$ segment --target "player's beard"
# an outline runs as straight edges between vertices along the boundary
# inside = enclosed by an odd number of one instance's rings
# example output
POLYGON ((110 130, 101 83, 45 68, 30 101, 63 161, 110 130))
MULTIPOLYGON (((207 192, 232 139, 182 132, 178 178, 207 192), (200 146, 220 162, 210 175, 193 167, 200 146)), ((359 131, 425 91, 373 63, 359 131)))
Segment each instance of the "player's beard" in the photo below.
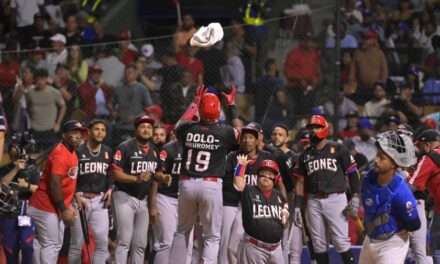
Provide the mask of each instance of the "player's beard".
POLYGON ((310 142, 314 144, 318 144, 324 139, 319 138, 316 134, 312 133, 311 133, 309 137, 310 137, 310 142))

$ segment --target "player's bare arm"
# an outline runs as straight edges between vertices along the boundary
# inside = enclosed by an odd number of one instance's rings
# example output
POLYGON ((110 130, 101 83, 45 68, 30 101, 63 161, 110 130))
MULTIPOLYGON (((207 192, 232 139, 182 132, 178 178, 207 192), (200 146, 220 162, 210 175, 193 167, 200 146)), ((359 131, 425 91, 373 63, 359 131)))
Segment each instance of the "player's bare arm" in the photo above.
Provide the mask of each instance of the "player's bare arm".
POLYGON ((69 226, 73 225, 75 221, 76 213, 72 206, 67 208, 64 204, 64 198, 62 192, 61 182, 63 177, 61 175, 51 174, 49 176, 49 195, 52 202, 57 207, 61 214, 61 217, 64 223, 69 226))
POLYGON ((158 188, 158 183, 155 181, 154 180, 150 189, 150 192, 147 198, 149 211, 150 221, 151 224, 155 225, 157 221, 159 216, 157 207, 156 202, 156 196, 158 188))
POLYGON ((118 170, 113 169, 110 174, 111 178, 116 181, 123 183, 138 183, 147 182, 150 178, 151 174, 148 172, 143 172, 139 175, 137 176, 128 174, 118 170))
POLYGON ((160 183, 165 184, 169 187, 170 186, 172 182, 172 178, 170 174, 165 173, 161 171, 157 171, 153 176, 153 178, 156 182, 160 183))
POLYGON ((243 190, 245 186, 244 175, 246 168, 247 165, 249 161, 248 158, 248 156, 246 155, 239 154, 237 157, 237 165, 235 169, 234 176, 234 186, 237 191, 243 191, 243 190))
POLYGON ((16 160, 14 168, 5 175, 0 181, 2 183, 6 184, 10 184, 20 169, 21 170, 25 168, 25 163, 26 161, 22 159, 16 160))

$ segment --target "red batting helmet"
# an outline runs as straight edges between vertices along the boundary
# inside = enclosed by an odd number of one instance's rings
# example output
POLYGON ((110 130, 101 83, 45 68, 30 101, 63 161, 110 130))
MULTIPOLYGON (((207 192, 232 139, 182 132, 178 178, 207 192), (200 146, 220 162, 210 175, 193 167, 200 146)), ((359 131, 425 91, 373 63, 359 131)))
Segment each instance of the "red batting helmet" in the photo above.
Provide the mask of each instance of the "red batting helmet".
POLYGON ((323 116, 318 115, 314 115, 310 117, 308 123, 306 127, 309 128, 309 126, 314 125, 318 125, 323 127, 323 129, 315 135, 320 139, 323 139, 327 137, 328 133, 328 124, 326 120, 323 116))
POLYGON ((258 168, 257 173, 258 173, 263 169, 269 169, 273 171, 275 175, 278 175, 279 173, 279 169, 278 165, 275 161, 271 160, 262 160, 258 168))
POLYGON ((219 99, 218 98, 215 94, 209 93, 205 93, 202 97, 200 105, 199 110, 200 119, 204 121, 215 121, 220 115, 221 108, 219 99))

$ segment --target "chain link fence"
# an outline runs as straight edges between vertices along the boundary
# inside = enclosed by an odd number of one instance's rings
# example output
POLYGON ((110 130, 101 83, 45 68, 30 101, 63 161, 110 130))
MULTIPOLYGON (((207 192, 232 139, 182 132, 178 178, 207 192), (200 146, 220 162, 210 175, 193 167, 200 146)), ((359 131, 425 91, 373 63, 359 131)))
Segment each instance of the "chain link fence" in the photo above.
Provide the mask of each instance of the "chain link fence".
MULTIPOLYGON (((171 35, 145 39, 133 39, 127 31, 115 38, 105 35, 93 44, 72 45, 72 36, 58 35, 44 36, 29 50, 6 49, 1 52, 0 87, 10 130, 14 132, 32 131, 41 151, 45 150, 59 139, 59 122, 74 118, 84 122, 96 118, 108 120, 110 134, 109 143, 114 145, 133 132, 133 117, 145 110, 170 130, 190 104, 196 87, 202 83, 209 87, 209 91, 220 95, 222 91, 229 91, 232 84, 237 87, 237 105, 243 122, 256 121, 261 123, 268 139, 273 127, 278 124, 286 125, 291 131, 291 141, 295 143, 308 117, 313 114, 324 114, 331 123, 330 136, 344 140, 355 155, 361 154, 364 163, 373 159, 376 153, 373 136, 376 132, 396 128, 399 123, 408 123, 415 129, 424 124, 438 126, 438 81, 437 52, 440 42, 434 36, 431 48, 413 45, 405 46, 401 41, 410 30, 401 23, 386 24, 388 28, 377 28, 375 21, 360 22, 346 6, 342 13, 343 22, 340 26, 341 42, 341 58, 335 58, 335 45, 336 27, 332 21, 322 21, 322 15, 334 13, 334 6, 311 10, 303 4, 284 12, 282 17, 265 20, 265 24, 257 27, 245 25, 239 20, 234 20, 224 27, 224 40, 211 47, 200 49, 187 45, 189 37, 196 31, 194 27, 171 35), (335 83, 336 66, 340 61, 340 76, 335 83), (41 89, 46 85, 53 88, 41 89), (52 43, 52 48, 44 48, 52 43)), ((90 28, 96 32, 102 30, 98 22, 90 28)), ((227 122, 227 113, 223 112, 220 119, 227 122)))

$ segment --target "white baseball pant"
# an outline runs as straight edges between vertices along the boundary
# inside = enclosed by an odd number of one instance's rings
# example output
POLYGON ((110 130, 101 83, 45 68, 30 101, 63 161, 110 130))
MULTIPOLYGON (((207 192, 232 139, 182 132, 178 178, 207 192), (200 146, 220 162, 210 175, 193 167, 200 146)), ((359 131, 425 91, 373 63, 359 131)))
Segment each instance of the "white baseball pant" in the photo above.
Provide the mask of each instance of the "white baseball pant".
MULTIPOLYGON (((80 194, 81 198, 87 203, 88 209, 86 216, 89 226, 91 227, 95 245, 95 249, 92 258, 94 264, 105 264, 106 262, 108 247, 109 220, 108 211, 104 205, 103 194, 99 195, 92 199, 83 197, 81 193, 80 194)), ((75 223, 71 228, 71 237, 68 258, 68 264, 74 264, 81 263, 81 253, 84 242, 83 232, 80 219, 81 218, 77 216, 75 223)), ((74 207, 78 210, 78 206, 75 200, 72 203, 74 207)), ((79 212, 76 213, 79 216, 79 212)))
POLYGON ((41 210, 38 209, 30 205, 27 210, 27 215, 31 217, 35 224, 36 230, 38 234, 38 239, 41 246, 40 257, 40 262, 46 264, 56 264, 57 262, 58 256, 62 246, 64 233, 64 224, 60 217, 56 214, 41 210))
MULTIPOLYGON (((240 242, 238 252, 238 264, 285 264, 282 250, 281 243, 278 243, 278 246, 274 250, 270 251, 262 247, 253 244, 248 241, 249 237, 245 234, 243 238, 240 242)), ((262 244, 267 244, 265 243, 259 242, 262 244)))
POLYGON ((409 246, 409 236, 406 231, 402 231, 392 236, 389 240, 381 241, 371 240, 367 235, 364 241, 362 247, 359 259, 359 264, 369 264, 373 263, 378 264, 387 264, 391 263, 396 264, 404 264, 408 252, 409 246))
POLYGON ((417 204, 416 208, 418 213, 421 224, 420 230, 413 231, 410 235, 410 245, 413 251, 414 257, 417 264, 422 264, 427 263, 426 248, 427 223, 426 215, 425 210, 425 201, 421 199, 417 200, 417 204))
POLYGON ((228 245, 227 255, 229 264, 236 264, 238 261, 238 250, 240 242, 243 238, 244 232, 242 217, 242 212, 241 203, 240 203, 234 220, 231 229, 228 245))
POLYGON ((227 251, 228 253, 228 244, 232 230, 231 230, 233 223, 238 211, 238 207, 230 206, 223 206, 223 216, 221 233, 220 246, 218 258, 218 264, 228 264, 227 251))
POLYGON ((149 213, 146 199, 140 200, 122 191, 114 191, 112 195, 112 203, 115 220, 115 224, 117 232, 116 243, 115 260, 117 264, 126 264, 129 250, 130 248, 131 258, 131 262, 135 264, 144 264, 144 259, 145 249, 147 245, 148 239, 149 213))
POLYGON ((303 242, 303 230, 294 224, 294 198, 295 194, 291 191, 288 195, 289 209, 290 213, 289 222, 289 227, 284 230, 282 244, 285 263, 296 264, 301 263, 301 257, 303 242))
POLYGON ((325 221, 327 222, 332 236, 332 241, 337 252, 345 252, 351 249, 351 242, 348 236, 348 221, 343 212, 347 205, 347 199, 345 193, 340 194, 334 193, 336 194, 331 194, 326 198, 321 199, 316 197, 315 195, 309 194, 307 202, 307 208, 306 212, 309 230, 314 249, 316 253, 323 253, 328 252, 328 242, 326 236, 325 221))

